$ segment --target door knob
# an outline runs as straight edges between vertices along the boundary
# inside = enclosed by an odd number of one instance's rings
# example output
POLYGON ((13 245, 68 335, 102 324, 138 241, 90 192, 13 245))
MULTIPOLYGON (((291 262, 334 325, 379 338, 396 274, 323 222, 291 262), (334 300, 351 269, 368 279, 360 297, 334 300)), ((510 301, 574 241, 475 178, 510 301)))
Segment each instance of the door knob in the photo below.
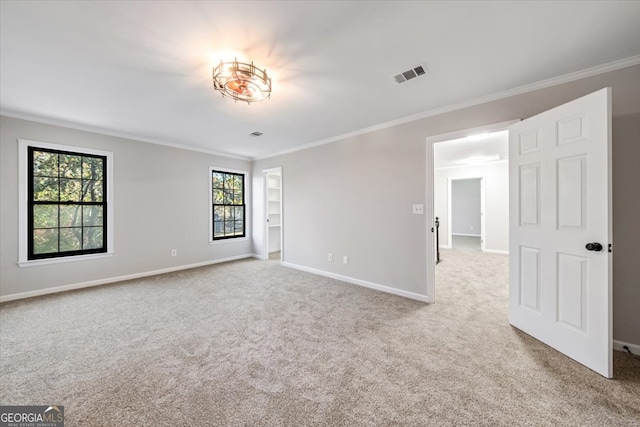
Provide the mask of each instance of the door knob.
POLYGON ((595 251, 597 252, 602 250, 603 248, 603 247, 600 243, 594 242, 592 243, 587 243, 586 246, 585 246, 587 250, 591 251, 595 251))

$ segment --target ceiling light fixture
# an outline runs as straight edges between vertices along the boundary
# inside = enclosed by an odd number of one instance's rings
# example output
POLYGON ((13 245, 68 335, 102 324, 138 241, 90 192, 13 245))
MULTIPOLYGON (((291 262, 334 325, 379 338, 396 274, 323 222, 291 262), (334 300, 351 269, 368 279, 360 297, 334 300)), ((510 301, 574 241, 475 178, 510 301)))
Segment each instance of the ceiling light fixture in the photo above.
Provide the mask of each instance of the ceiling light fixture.
POLYGON ((236 58, 233 62, 225 62, 221 61, 219 65, 213 68, 213 79, 214 89, 220 91, 223 96, 228 96, 237 101, 244 101, 248 103, 261 101, 270 98, 271 90, 271 80, 266 73, 266 69, 262 70, 256 67, 253 63, 238 62, 236 58))

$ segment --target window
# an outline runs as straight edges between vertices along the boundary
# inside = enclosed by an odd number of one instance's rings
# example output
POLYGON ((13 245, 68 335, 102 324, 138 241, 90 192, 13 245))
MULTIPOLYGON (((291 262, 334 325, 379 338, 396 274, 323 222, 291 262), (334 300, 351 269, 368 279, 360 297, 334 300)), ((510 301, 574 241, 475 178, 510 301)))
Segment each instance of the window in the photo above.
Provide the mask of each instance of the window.
POLYGON ((20 250, 19 265, 34 265, 45 262, 69 261, 84 258, 79 256, 95 255, 102 256, 111 253, 112 239, 111 223, 112 209, 109 203, 111 191, 111 162, 112 154, 108 152, 24 140, 20 140, 20 177, 19 188, 22 195, 19 207, 20 235, 20 250))
POLYGON ((211 169, 212 226, 212 240, 220 240, 245 237, 245 217, 246 209, 244 196, 245 192, 245 175, 242 173, 223 171, 211 169))
POLYGON ((36 259, 106 252, 106 224, 104 220, 106 209, 106 167, 106 157, 34 147, 28 148, 29 175, 31 179, 28 185, 29 227, 28 259, 36 259))

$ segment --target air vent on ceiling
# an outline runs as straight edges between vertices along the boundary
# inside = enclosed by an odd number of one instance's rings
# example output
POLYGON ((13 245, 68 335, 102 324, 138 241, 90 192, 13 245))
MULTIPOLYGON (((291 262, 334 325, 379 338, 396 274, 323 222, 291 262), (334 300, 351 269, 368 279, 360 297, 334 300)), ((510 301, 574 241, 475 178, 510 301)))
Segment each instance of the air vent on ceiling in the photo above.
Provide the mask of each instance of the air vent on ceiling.
POLYGON ((255 131, 250 134, 253 137, 258 137, 263 135, 263 132, 257 131, 255 131))
POLYGON ((426 69, 422 66, 418 66, 414 68, 406 71, 394 76, 395 83, 402 83, 422 75, 426 74, 426 69))

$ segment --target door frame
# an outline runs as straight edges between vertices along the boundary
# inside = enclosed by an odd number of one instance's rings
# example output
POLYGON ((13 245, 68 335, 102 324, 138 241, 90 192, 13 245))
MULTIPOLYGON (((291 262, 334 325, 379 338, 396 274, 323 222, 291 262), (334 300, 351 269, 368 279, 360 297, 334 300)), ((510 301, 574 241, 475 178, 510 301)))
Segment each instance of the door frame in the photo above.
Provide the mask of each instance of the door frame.
MULTIPOLYGON (((484 252, 485 250, 486 233, 485 214, 486 209, 485 190, 485 180, 484 176, 469 176, 471 177, 448 178, 447 203, 448 204, 447 211, 447 233, 449 248, 453 248, 452 241, 452 199, 453 181, 473 180, 477 179, 480 180, 480 222, 481 232, 480 236, 481 240, 481 251, 484 252)), ((434 204, 434 210, 435 208, 435 202, 434 204)))
POLYGON ((436 295, 435 273, 436 263, 436 253, 434 233, 435 210, 434 207, 434 183, 435 179, 434 160, 434 144, 440 142, 460 138, 474 134, 500 131, 505 130, 510 126, 520 121, 520 119, 516 119, 477 127, 464 129, 444 134, 431 136, 426 138, 426 211, 425 217, 427 234, 426 243, 426 254, 427 258, 426 266, 427 292, 426 303, 434 303, 436 295))
POLYGON ((269 233, 270 233, 268 221, 269 212, 268 189, 268 185, 267 174, 278 174, 280 177, 280 241, 281 247, 280 254, 280 262, 282 263, 284 259, 284 218, 283 205, 284 185, 283 168, 281 166, 262 170, 263 186, 263 214, 262 218, 263 230, 262 260, 269 260, 269 233))

